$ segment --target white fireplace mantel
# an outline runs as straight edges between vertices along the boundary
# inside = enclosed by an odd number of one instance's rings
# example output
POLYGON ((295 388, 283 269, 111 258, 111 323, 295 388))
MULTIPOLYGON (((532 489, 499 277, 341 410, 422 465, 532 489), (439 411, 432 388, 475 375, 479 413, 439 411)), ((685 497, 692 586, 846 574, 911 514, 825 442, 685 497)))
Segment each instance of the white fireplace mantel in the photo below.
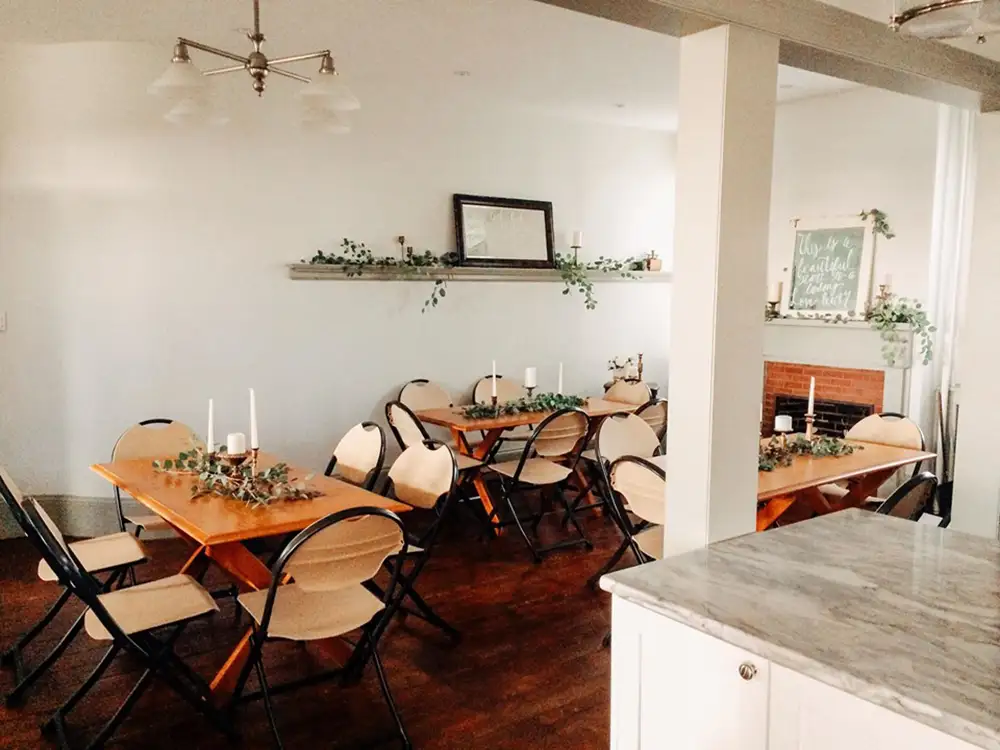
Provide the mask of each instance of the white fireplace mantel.
POLYGON ((913 331, 907 327, 899 328, 899 333, 906 343, 906 349, 895 365, 889 366, 882 355, 883 343, 880 332, 874 330, 865 322, 835 323, 809 319, 778 319, 766 322, 763 354, 764 361, 780 362, 831 367, 877 370, 885 372, 884 410, 905 412, 909 396, 910 370, 912 362, 913 331))

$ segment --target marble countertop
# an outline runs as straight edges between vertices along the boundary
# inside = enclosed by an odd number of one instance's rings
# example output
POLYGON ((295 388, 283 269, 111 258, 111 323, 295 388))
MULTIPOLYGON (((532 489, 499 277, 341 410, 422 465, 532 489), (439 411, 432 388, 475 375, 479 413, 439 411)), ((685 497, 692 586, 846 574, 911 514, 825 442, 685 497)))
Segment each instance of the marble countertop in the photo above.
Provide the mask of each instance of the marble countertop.
POLYGON ((858 510, 849 510, 790 526, 721 542, 701 550, 605 576, 601 588, 779 664, 945 732, 978 747, 1000 750, 1000 542, 858 510))

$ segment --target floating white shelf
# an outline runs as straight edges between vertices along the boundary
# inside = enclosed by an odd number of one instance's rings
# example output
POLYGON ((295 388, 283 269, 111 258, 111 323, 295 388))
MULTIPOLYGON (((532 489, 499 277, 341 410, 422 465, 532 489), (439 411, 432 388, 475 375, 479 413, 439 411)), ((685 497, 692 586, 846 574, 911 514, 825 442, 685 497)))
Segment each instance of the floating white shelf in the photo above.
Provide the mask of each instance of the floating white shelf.
MULTIPOLYGON (((415 271, 401 271, 396 269, 364 270, 360 276, 348 276, 339 265, 288 264, 288 277, 293 280, 372 281, 429 281, 444 279, 450 282, 562 282, 559 271, 551 269, 458 267, 445 269, 438 268, 415 271)), ((587 274, 590 281, 599 282, 666 283, 672 280, 671 272, 651 272, 641 271, 629 272, 636 278, 632 279, 623 278, 619 273, 592 271, 587 274)))

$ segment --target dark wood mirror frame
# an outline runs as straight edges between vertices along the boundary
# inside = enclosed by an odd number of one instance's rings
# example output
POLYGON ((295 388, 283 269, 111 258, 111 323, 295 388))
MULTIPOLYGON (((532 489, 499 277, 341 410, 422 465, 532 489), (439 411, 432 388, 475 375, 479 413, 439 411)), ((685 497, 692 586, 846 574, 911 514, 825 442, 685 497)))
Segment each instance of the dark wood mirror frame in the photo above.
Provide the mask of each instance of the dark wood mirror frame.
POLYGON ((460 265, 472 266, 493 267, 553 268, 555 264, 554 247, 554 232, 552 203, 547 201, 481 196, 465 194, 455 194, 453 199, 456 237, 460 265), (471 257, 467 256, 465 224, 463 209, 467 206, 483 206, 541 212, 544 218, 546 249, 546 259, 471 257))

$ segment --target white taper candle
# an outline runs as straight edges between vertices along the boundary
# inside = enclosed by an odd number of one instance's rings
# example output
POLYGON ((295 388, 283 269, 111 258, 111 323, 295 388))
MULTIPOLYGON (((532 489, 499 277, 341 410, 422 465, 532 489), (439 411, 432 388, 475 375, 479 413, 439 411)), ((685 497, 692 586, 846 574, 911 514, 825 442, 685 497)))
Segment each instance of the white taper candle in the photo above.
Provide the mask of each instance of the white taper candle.
POLYGON ((249 388, 250 404, 250 443, 251 449, 259 449, 259 443, 257 419, 256 402, 254 388, 249 388))
POLYGON ((497 398, 497 383, 496 362, 494 359, 492 362, 492 372, 491 383, 492 389, 491 394, 493 398, 497 398))
POLYGON ((559 363, 558 378, 558 388, 557 393, 562 396, 563 390, 563 363, 561 362, 559 363))
POLYGON ((206 447, 208 453, 212 453, 215 447, 214 442, 214 401, 210 397, 209 401, 208 412, 208 422, 206 447))
POLYGON ((816 380, 815 382, 815 377, 811 377, 810 381, 810 385, 808 403, 807 414, 814 414, 815 388, 816 380))

